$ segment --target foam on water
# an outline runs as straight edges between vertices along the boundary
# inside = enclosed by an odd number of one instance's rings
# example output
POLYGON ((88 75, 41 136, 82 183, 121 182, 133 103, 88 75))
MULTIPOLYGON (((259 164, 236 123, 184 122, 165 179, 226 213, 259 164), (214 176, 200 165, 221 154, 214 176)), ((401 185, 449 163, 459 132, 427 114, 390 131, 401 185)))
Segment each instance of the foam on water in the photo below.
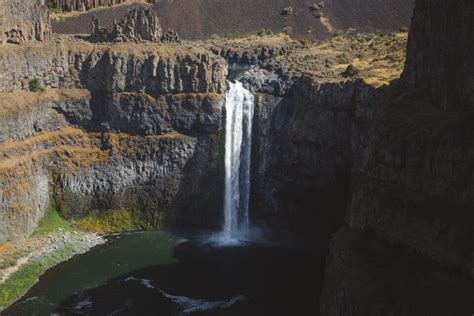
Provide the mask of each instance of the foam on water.
POLYGON ((182 313, 190 313, 202 311, 206 311, 221 308, 228 308, 232 306, 238 302, 244 301, 245 297, 242 295, 238 295, 229 299, 225 300, 217 301, 210 301, 202 299, 196 299, 185 296, 174 295, 167 293, 163 290, 157 287, 152 284, 152 280, 137 278, 132 276, 125 279, 124 281, 127 282, 133 281, 138 282, 146 288, 159 291, 162 295, 181 307, 183 309, 182 313))

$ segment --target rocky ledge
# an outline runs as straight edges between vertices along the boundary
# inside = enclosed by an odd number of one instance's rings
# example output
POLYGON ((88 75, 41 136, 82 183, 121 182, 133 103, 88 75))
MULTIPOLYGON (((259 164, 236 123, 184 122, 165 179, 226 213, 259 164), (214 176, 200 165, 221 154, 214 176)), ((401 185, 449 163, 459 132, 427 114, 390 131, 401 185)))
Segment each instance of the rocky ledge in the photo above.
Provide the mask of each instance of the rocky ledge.
POLYGON ((181 45, 138 44, 93 44, 71 38, 60 38, 56 41, 45 45, 27 44, 18 47, 8 46, 1 57, 2 74, 0 80, 2 93, 0 159, 1 241, 20 239, 30 234, 44 215, 53 197, 63 216, 79 219, 96 210, 110 211, 120 209, 135 212, 139 210, 153 211, 153 227, 217 226, 220 220, 221 186, 222 173, 220 141, 223 94, 226 88, 227 63, 200 48, 181 45), (207 185, 208 189, 204 194, 199 188, 207 185), (199 216, 193 212, 200 208, 199 216))

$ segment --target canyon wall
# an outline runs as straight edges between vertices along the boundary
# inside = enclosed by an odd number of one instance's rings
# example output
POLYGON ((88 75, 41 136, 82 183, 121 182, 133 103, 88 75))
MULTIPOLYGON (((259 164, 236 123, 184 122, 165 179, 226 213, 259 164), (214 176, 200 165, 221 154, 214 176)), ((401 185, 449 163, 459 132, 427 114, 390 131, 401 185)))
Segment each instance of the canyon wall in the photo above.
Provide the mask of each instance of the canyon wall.
POLYGON ((406 66, 403 78, 407 86, 423 94, 430 96, 433 103, 441 108, 454 111, 471 110, 474 103, 474 75, 472 71, 474 67, 474 62, 471 54, 474 50, 474 44, 471 38, 474 27, 474 3, 468 0, 460 1, 429 1, 417 1, 414 14, 408 45, 408 52, 406 66))
POLYGON ((99 7, 103 7, 112 6, 123 3, 130 2, 126 0, 51 0, 54 8, 63 12, 80 11, 88 11, 95 8, 99 7))
POLYGON ((39 41, 43 42, 51 40, 52 33, 48 8, 44 5, 44 1, 36 0, 0 0, 0 43, 12 43, 19 44, 28 41, 39 41))
POLYGON ((354 97, 361 87, 360 83, 352 81, 344 82, 320 82, 309 77, 302 77, 293 84, 288 93, 280 97, 258 92, 256 120, 254 131, 253 155, 252 210, 256 219, 274 228, 285 230, 310 244, 322 246, 328 244, 331 234, 342 225, 347 209, 347 201, 349 196, 351 161, 351 118, 355 106, 353 102, 354 97))
POLYGON ((473 65, 471 56, 474 50, 468 34, 473 25, 472 2, 417 1, 409 42, 406 67, 401 82, 375 92, 370 102, 359 103, 355 111, 352 132, 353 163, 352 172, 352 193, 346 226, 335 235, 327 261, 324 286, 321 298, 321 315, 459 315, 472 313, 474 298, 473 266, 474 250, 472 241, 474 237, 474 170, 472 164, 474 149, 472 82, 473 65))
POLYGON ((0 159, 1 241, 20 239, 31 233, 54 199, 61 214, 69 218, 79 219, 93 212, 124 210, 139 210, 151 227, 186 228, 217 227, 221 218, 223 171, 220 139, 222 110, 226 85, 227 63, 203 50, 148 44, 97 45, 67 40, 42 45, 30 44, 6 49, 1 58, 2 75, 0 79, 2 92, 0 150, 2 154, 0 159), (37 93, 25 91, 34 77, 46 86, 46 91, 37 93))

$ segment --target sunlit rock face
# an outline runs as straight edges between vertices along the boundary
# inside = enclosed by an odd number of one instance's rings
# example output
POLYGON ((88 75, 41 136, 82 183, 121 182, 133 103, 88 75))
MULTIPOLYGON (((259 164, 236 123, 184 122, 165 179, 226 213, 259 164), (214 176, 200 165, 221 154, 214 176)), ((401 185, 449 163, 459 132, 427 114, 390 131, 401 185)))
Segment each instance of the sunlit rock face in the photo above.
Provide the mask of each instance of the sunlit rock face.
POLYGON ((52 0, 53 6, 57 9, 64 12, 77 11, 87 11, 99 7, 111 6, 127 2, 127 0, 78 0, 80 1, 74 0, 52 0))
POLYGON ((2 97, 0 137, 0 221, 0 241, 20 239, 30 234, 47 210, 53 196, 62 215, 71 218, 81 218, 92 211, 143 210, 150 221, 150 228, 217 228, 221 223, 223 170, 220 146, 227 65, 225 61, 202 50, 181 52, 180 48, 166 49, 151 45, 131 45, 124 51, 119 44, 108 47, 66 40, 42 45, 34 45, 26 49, 21 46, 10 47, 2 57, 1 93, 2 97), (40 78, 46 88, 46 92, 36 93, 27 91, 32 78, 40 78))
POLYGON ((36 41, 45 42, 50 40, 52 35, 49 12, 43 1, 33 0, 0 0, 0 43, 7 43, 20 44, 29 41, 36 41))

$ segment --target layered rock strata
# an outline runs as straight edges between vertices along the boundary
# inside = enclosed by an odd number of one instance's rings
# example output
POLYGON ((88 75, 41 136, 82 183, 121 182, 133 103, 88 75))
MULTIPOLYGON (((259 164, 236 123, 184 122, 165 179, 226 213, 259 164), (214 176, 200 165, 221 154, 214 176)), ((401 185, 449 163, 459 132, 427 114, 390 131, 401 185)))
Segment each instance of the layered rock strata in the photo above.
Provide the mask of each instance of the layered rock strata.
POLYGON ((227 63, 223 60, 212 57, 206 52, 199 48, 189 48, 170 45, 161 49, 150 43, 143 43, 139 45, 119 43, 113 45, 103 44, 92 44, 67 38, 62 38, 58 42, 41 45, 30 45, 24 49, 20 47, 10 47, 5 49, 0 57, 0 86, 2 91, 23 90, 28 89, 30 80, 35 77, 43 80, 46 86, 52 88, 84 88, 94 91, 116 92, 129 91, 142 91, 152 95, 158 95, 187 92, 196 93, 222 93, 226 87, 227 63))
POLYGON ((13 240, 24 237, 33 231, 38 220, 44 215, 53 197, 62 215, 67 217, 80 218, 92 212, 121 209, 144 211, 143 215, 152 217, 154 227, 206 227, 218 225, 220 220, 222 170, 220 147, 221 115, 227 70, 225 61, 214 57, 199 49, 188 49, 170 46, 165 48, 154 45, 120 45, 104 46, 66 40, 56 43, 13 48, 4 55, 2 65, 9 66, 2 74, 2 88, 11 92, 2 92, 1 157, 0 161, 1 241, 13 240), (42 78, 48 89, 40 94, 22 90, 32 78, 42 78), (208 188, 204 193, 202 187, 208 188))

